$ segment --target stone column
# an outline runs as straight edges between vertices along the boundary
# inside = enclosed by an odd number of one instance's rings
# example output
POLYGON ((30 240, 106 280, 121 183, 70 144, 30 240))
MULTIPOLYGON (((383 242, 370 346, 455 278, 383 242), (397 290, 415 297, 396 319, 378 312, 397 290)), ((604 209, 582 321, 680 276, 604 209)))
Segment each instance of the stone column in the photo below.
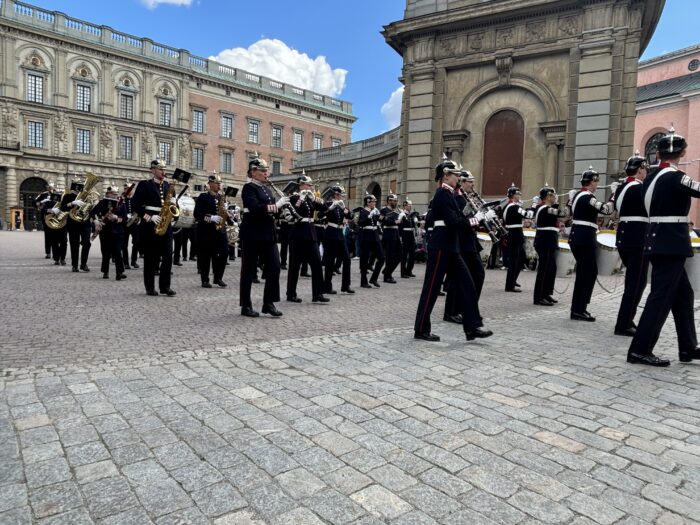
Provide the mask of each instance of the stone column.
POLYGON ((19 194, 18 190, 16 169, 13 167, 7 167, 5 174, 5 195, 6 199, 5 206, 5 224, 11 224, 7 221, 10 219, 10 207, 17 206, 19 199, 19 194))
POLYGON ((71 73, 66 71, 66 51, 62 48, 58 47, 56 51, 56 62, 55 67, 52 71, 52 76, 51 81, 53 85, 53 104, 58 107, 69 108, 69 94, 70 87, 67 83, 67 81, 70 77, 71 73))

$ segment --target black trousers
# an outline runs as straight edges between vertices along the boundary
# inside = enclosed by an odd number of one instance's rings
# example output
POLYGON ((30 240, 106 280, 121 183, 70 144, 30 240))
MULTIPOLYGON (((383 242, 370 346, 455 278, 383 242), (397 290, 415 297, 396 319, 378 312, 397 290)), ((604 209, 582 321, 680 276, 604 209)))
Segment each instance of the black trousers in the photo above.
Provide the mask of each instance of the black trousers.
POLYGON ((401 275, 404 276, 412 273, 414 267, 416 246, 415 237, 412 231, 408 234, 402 234, 402 243, 403 247, 401 261, 401 275))
POLYGON ((535 247, 538 257, 538 262, 536 279, 533 294, 533 302, 536 303, 545 298, 552 296, 553 292, 557 269, 556 260, 556 248, 541 248, 535 247))
POLYGON ((480 254, 477 252, 468 252, 462 251, 460 254, 468 269, 473 281, 477 296, 477 300, 479 300, 481 295, 485 278, 485 272, 483 263, 480 254))
POLYGON ((523 265, 523 253, 524 242, 522 239, 514 238, 509 238, 507 247, 508 253, 508 268, 506 278, 505 290, 511 290, 514 288, 523 265))
POLYGON ((365 241, 361 241, 360 260, 361 284, 365 285, 368 284, 367 275, 370 268, 370 260, 374 259, 374 265, 370 280, 372 282, 376 282, 383 265, 385 258, 381 244, 377 241, 373 240, 365 241))
POLYGON ((290 243, 291 251, 291 256, 290 265, 287 277, 287 289, 286 293, 287 297, 295 297, 297 294, 297 285, 302 265, 308 264, 311 270, 312 288, 312 297, 316 297, 323 294, 324 290, 324 284, 323 273, 318 245, 315 240, 292 239, 290 243))
POLYGON ((52 244, 52 250, 53 260, 57 262, 59 261, 65 261, 67 250, 67 228, 65 227, 58 230, 54 230, 46 228, 51 232, 50 236, 52 244))
POLYGON ((137 263, 139 252, 139 244, 138 240, 139 236, 139 226, 135 224, 126 228, 123 238, 122 246, 121 250, 124 267, 129 264, 133 265, 137 263), (131 256, 129 253, 129 239, 131 236, 131 256))
POLYGON ((629 353, 645 355, 651 354, 670 311, 673 315, 678 339, 678 346, 679 352, 691 352, 697 347, 697 338, 694 320, 694 293, 685 270, 686 257, 675 255, 651 255, 650 260, 652 267, 651 290, 639 321, 637 330, 629 349, 629 353))
POLYGON ((123 274, 125 266, 123 257, 121 252, 124 244, 124 234, 116 234, 109 232, 102 232, 99 236, 102 257, 101 268, 101 272, 108 275, 111 258, 115 260, 116 275, 123 274))
POLYGON ((634 326, 634 318, 643 293, 646 287, 649 261, 645 256, 643 247, 637 248, 617 248, 625 268, 625 287, 618 313, 615 330, 623 331, 634 326))
MULTIPOLYGON (((210 265, 213 273, 213 279, 215 282, 221 280, 224 274, 228 252, 228 246, 224 238, 211 238, 200 239, 199 247, 198 266, 202 283, 209 282, 210 265)), ((218 237, 226 234, 219 232, 218 237)))
POLYGON ((85 223, 72 221, 69 218, 67 227, 70 246, 71 258, 71 263, 73 267, 78 267, 78 262, 82 268, 87 265, 91 243, 91 231, 90 224, 87 220, 85 223), (82 251, 79 249, 82 245, 82 251))
POLYGON ((400 239, 397 237, 391 237, 387 238, 385 233, 382 243, 385 256, 385 265, 383 273, 385 280, 393 277, 393 273, 401 262, 402 256, 402 248, 400 239))
POLYGON ((278 248, 275 241, 241 240, 241 246, 242 250, 241 261, 240 294, 240 307, 252 307, 251 293, 252 283, 257 276, 258 260, 263 261, 266 273, 263 297, 263 304, 271 304, 280 300, 280 288, 279 284, 280 264, 278 248))
POLYGON ((52 246, 52 233, 55 231, 45 225, 45 222, 43 222, 43 215, 41 218, 43 223, 44 241, 44 246, 46 256, 51 256, 52 246))
POLYGON ((139 232, 144 256, 143 263, 143 268, 144 286, 147 291, 155 289, 155 273, 159 270, 159 291, 164 292, 171 288, 172 252, 173 247, 172 230, 169 229, 165 235, 161 236, 156 235, 153 224, 149 223, 144 223, 139 232))
POLYGON ((281 264, 285 267, 287 264, 288 255, 290 244, 290 232, 291 228, 287 223, 283 223, 280 227, 280 252, 281 264))
POLYGON ((587 311, 587 307, 590 301, 595 283, 598 273, 598 269, 596 259, 596 247, 588 245, 575 245, 570 245, 572 253, 576 261, 576 265, 575 280, 571 308, 571 312, 581 314, 587 311))
POLYGON ((350 288, 351 274, 351 261, 347 247, 344 239, 326 239, 324 242, 323 264, 324 268, 324 291, 328 292, 333 290, 333 286, 332 281, 336 265, 338 259, 342 259, 341 291, 350 288))
POLYGON ((430 317, 439 293, 441 285, 446 274, 450 276, 445 306, 445 313, 461 314, 463 319, 463 328, 465 333, 481 326, 481 320, 475 286, 467 267, 459 253, 440 250, 429 250, 424 281, 414 324, 415 333, 431 333, 430 317))

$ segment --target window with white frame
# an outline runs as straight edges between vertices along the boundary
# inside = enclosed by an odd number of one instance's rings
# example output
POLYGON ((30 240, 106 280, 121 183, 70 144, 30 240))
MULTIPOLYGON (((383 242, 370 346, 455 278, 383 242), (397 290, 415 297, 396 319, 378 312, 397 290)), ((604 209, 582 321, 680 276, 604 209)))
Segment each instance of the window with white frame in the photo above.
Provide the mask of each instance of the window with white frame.
POLYGON ((44 123, 35 121, 28 121, 27 126, 27 143, 28 147, 35 148, 44 148, 44 123))
POLYGON ((314 134, 313 139, 313 149, 318 150, 322 148, 322 137, 314 134))
POLYGON ((337 138, 332 138, 332 147, 337 147, 341 145, 342 143, 341 139, 337 138))
POLYGON ((172 143, 164 141, 159 141, 159 158, 164 161, 166 165, 170 165, 172 158, 172 143))
POLYGON ((91 106, 91 86, 83 84, 76 84, 76 109, 79 111, 90 112, 91 106))
POLYGON ((172 104, 170 102, 160 101, 159 106, 159 124, 162 126, 166 126, 171 127, 172 108, 172 104))
POLYGON ((87 154, 91 154, 91 130, 83 128, 76 128, 75 141, 75 147, 76 153, 87 154))
POLYGON ((221 115, 221 137, 231 139, 233 138, 232 132, 233 126, 233 117, 230 115, 221 115))
POLYGON ((297 152, 301 152, 303 149, 303 132, 296 129, 293 133, 293 151, 297 152))
POLYGON ((272 165, 272 174, 275 175, 280 175, 281 173, 281 161, 277 160, 273 160, 272 165))
POLYGON ((120 135, 119 140, 119 158, 125 160, 133 160, 133 137, 128 135, 120 135))
POLYGON ((204 170, 204 149, 200 147, 194 147, 192 150, 192 167, 195 169, 204 170))
POLYGON ((134 104, 134 96, 130 94, 121 93, 119 101, 119 114, 120 118, 124 119, 133 120, 134 104))
POLYGON ((232 173, 233 153, 225 151, 221 153, 221 161, 220 172, 229 174, 232 173))
POLYGON ((30 102, 43 103, 43 93, 44 77, 40 75, 31 73, 27 73, 26 80, 26 100, 30 102))
POLYGON ((200 109, 193 109, 192 116, 192 131, 198 133, 204 133, 204 111, 200 109))
POLYGON ((259 143, 259 121, 249 120, 248 123, 249 130, 248 131, 248 142, 253 143, 259 143))
POLYGON ((282 128, 277 126, 273 126, 271 136, 272 140, 271 141, 271 146, 275 148, 282 148, 282 128))

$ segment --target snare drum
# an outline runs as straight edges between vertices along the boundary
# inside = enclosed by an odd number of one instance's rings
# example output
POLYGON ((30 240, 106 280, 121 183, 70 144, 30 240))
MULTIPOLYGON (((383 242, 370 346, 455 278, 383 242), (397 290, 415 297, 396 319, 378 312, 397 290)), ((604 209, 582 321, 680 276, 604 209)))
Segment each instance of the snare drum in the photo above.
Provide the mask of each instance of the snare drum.
POLYGON ((597 241, 596 260, 598 268, 598 274, 602 276, 611 276, 620 273, 622 268, 622 261, 616 246, 616 233, 611 230, 601 230, 597 235, 597 241))
POLYGON ((492 248, 493 243, 490 237, 487 233, 479 232, 477 234, 477 238, 483 249, 480 253, 480 256, 483 264, 486 265, 490 256, 492 248))
POLYGON ((556 278, 563 278, 572 276, 575 270, 576 262, 568 242, 564 241, 559 241, 558 249, 556 253, 556 263, 557 267, 556 278))
POLYGON ((532 263, 532 262, 537 260, 538 256, 534 246, 534 242, 536 234, 536 230, 531 228, 524 228, 523 232, 525 240, 524 245, 524 249, 525 253, 528 263, 532 263))
POLYGON ((195 221, 193 213, 194 213, 195 201, 192 197, 183 195, 177 202, 180 213, 179 217, 175 225, 175 229, 184 228, 190 228, 194 225, 195 221))
POLYGON ((693 257, 686 259, 685 268, 688 278, 695 293, 696 300, 700 292, 700 239, 691 239, 691 243, 693 252, 693 257))

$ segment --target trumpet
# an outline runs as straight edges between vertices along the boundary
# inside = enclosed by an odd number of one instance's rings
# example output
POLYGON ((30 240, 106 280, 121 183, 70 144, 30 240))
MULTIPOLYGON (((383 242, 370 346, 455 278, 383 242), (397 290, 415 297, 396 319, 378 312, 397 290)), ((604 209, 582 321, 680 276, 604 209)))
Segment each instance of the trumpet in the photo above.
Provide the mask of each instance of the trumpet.
MULTIPOLYGON (((467 200, 467 204, 475 215, 477 211, 484 211, 484 212, 499 206, 501 201, 500 199, 495 201, 487 202, 484 201, 480 194, 475 191, 471 193, 464 193, 467 200)), ((497 242, 501 239, 506 236, 508 232, 500 217, 496 217, 492 219, 485 219, 482 224, 486 227, 487 231, 493 242, 497 242)))
MULTIPOLYGON (((286 222, 292 223, 301 218, 292 205, 289 203, 281 207, 280 212, 280 217, 286 222)), ((287 197, 284 193, 280 190, 269 180, 268 183, 272 190, 277 194, 278 198, 287 197)))

